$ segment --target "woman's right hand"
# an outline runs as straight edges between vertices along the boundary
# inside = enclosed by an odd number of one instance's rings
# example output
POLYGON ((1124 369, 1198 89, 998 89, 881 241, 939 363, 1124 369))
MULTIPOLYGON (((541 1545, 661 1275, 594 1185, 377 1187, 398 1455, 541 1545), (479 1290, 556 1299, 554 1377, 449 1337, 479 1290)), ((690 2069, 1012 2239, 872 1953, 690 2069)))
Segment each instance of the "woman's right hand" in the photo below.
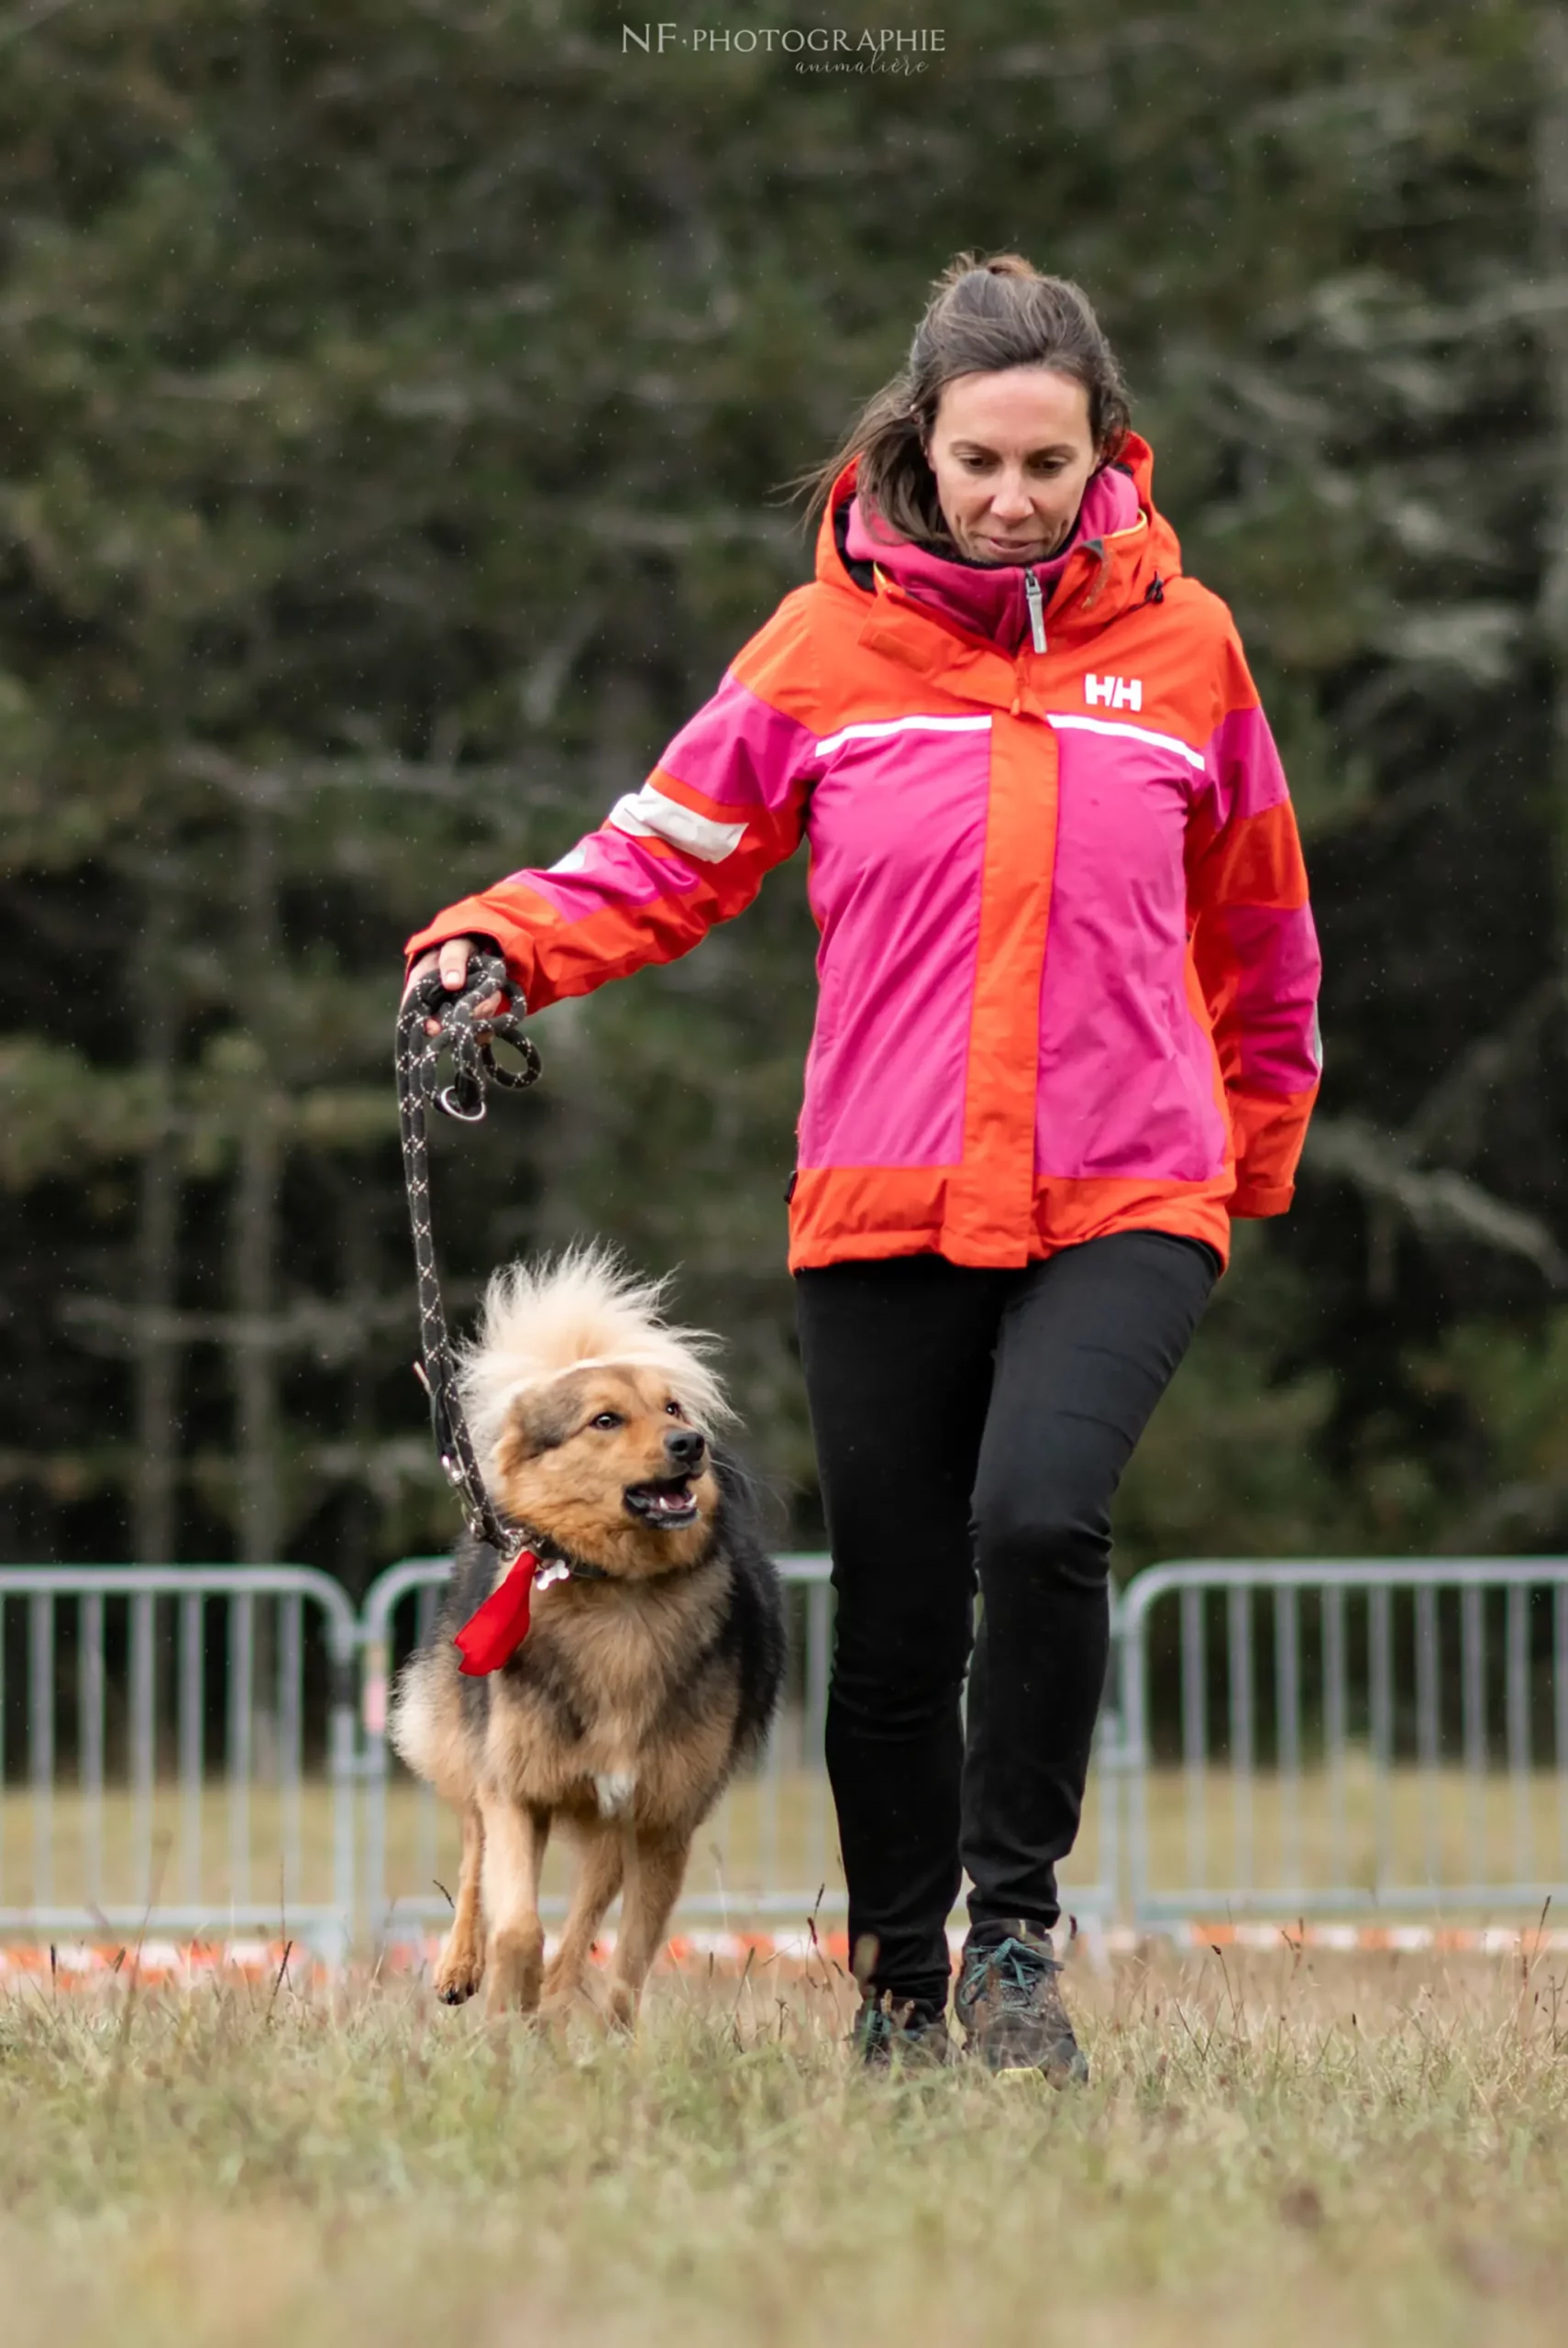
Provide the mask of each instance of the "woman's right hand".
MULTIPOLYGON (((409 971, 403 1001, 425 975, 437 969, 443 986, 449 992, 461 993, 467 982, 469 957, 496 950, 492 940, 463 936, 444 941, 439 947, 428 950, 414 962, 409 971)), ((476 1016, 481 1018, 499 1013, 505 1006, 505 998, 496 993, 476 1007, 476 1016)), ((427 1018, 425 1024, 426 1034, 433 1036, 440 1034, 440 1022, 427 1018)))

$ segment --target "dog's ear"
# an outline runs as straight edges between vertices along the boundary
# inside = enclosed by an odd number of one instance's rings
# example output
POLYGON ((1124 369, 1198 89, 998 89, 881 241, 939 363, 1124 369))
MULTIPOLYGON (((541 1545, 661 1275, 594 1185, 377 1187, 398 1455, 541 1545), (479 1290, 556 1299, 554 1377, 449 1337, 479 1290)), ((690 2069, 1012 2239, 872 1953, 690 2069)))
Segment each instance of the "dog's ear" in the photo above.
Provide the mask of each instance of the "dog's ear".
POLYGON ((494 1451, 495 1469, 502 1479, 511 1479, 533 1454, 528 1440, 525 1418, 519 1406, 514 1404, 495 1444, 494 1451))
POLYGON ((574 1398, 557 1385, 515 1396, 494 1449, 497 1467, 502 1476, 509 1476, 564 1441, 574 1424, 574 1398))

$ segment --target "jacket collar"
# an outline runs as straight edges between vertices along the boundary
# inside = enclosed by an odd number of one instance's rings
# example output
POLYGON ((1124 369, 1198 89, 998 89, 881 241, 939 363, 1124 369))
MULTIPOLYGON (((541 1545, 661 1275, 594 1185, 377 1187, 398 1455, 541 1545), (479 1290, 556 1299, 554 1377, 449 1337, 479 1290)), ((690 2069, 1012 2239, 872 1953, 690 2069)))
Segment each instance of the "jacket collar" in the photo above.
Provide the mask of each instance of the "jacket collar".
MULTIPOLYGON (((868 568, 878 607, 862 637, 926 670, 946 665, 940 643, 928 640, 933 622, 963 668, 974 668, 953 641, 955 634, 968 639, 971 652, 983 648, 1013 660, 1029 648, 1030 633, 1023 565, 980 566, 942 555, 891 534, 880 521, 869 522, 854 493, 853 461, 836 481, 817 541, 817 578, 863 594, 868 568), (900 612, 918 623, 915 635, 900 622, 900 612)), ((1121 460, 1092 478, 1069 543, 1059 554, 1032 568, 1046 593, 1045 621, 1052 644, 1088 637, 1180 570, 1176 534, 1154 508, 1151 450, 1137 435, 1130 435, 1121 460)))

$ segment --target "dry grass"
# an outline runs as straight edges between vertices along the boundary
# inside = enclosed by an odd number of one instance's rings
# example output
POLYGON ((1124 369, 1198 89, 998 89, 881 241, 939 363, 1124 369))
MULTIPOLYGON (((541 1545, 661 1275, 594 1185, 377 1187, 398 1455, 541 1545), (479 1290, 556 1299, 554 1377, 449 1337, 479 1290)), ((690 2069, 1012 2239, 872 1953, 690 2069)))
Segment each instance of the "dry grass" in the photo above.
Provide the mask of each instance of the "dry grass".
POLYGON ((18 1998, 0 2010, 0 2299, 7 2348, 113 2342, 116 2348, 310 2348, 348 2340, 379 2348, 451 2338, 469 2343, 810 2342, 1069 2342, 1093 2348, 1421 2342, 1425 2348, 1559 2341, 1568 2296, 1568 1987, 1551 1966, 1281 1958, 1071 1971, 1095 2079, 1072 2097, 957 2072, 878 2082, 855 2074, 841 2044, 849 2003, 840 1984, 659 1980, 640 2043, 606 2043, 586 2026, 563 2046, 433 2007, 414 1986, 362 1984, 333 1997, 213 1989, 193 1997, 18 1998))

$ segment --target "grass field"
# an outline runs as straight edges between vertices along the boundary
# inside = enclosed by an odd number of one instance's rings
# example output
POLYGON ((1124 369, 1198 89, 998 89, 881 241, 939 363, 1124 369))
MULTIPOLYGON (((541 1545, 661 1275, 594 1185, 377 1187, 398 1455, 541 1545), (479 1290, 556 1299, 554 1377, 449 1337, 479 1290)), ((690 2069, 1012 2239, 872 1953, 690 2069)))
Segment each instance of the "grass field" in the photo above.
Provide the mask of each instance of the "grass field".
POLYGON ((1280 1956, 1069 1970, 1094 2080, 1073 2096, 956 2071, 888 2080, 856 2075, 841 2044, 851 2001, 842 1980, 657 1978, 639 2043, 605 2042, 586 2021, 560 2043, 438 2008, 407 1984, 296 1994, 293 1988, 14 1998, 0 2007, 0 2329, 8 2348, 114 2342, 116 2348, 403 2348, 403 2343, 771 2343, 1070 2342, 1094 2348, 1420 2342, 1427 2348, 1560 2342, 1568 2301, 1568 1989, 1561 1966, 1280 1956))

